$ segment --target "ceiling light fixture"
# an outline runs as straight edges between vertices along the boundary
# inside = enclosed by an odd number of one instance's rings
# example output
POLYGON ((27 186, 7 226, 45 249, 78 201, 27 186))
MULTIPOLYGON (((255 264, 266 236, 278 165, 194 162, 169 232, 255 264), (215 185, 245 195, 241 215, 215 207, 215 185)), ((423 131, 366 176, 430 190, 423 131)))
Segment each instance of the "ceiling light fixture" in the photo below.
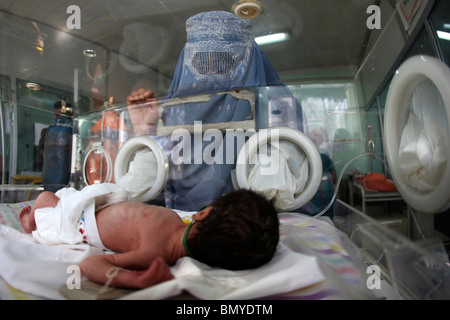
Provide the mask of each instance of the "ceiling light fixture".
POLYGON ((95 50, 91 49, 86 49, 83 51, 83 55, 85 55, 87 57, 92 58, 96 57, 97 54, 95 50))
POLYGON ((33 82, 28 82, 27 81, 26 86, 29 90, 35 91, 39 91, 41 88, 42 87, 38 84, 33 82))
POLYGON ((257 37, 256 36, 255 40, 258 45, 263 45, 281 42, 286 41, 290 39, 290 37, 289 33, 283 32, 285 33, 277 33, 263 36, 257 37))
POLYGON ((233 13, 240 18, 245 19, 253 19, 261 15, 264 11, 264 7, 259 1, 253 0, 242 0, 235 3, 232 8, 233 13))

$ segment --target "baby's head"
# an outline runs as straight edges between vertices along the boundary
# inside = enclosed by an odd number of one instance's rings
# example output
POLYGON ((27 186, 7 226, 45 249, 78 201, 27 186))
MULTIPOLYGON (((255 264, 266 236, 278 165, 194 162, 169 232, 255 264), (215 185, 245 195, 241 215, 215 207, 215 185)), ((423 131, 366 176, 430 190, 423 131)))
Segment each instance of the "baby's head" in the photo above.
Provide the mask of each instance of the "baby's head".
POLYGON ((256 268, 270 261, 275 253, 279 240, 279 220, 275 209, 271 201, 252 191, 246 190, 237 190, 219 198, 211 204, 212 210, 205 219, 195 222, 197 231, 190 236, 187 243, 191 253, 198 260, 211 266, 232 270, 239 270, 256 268))

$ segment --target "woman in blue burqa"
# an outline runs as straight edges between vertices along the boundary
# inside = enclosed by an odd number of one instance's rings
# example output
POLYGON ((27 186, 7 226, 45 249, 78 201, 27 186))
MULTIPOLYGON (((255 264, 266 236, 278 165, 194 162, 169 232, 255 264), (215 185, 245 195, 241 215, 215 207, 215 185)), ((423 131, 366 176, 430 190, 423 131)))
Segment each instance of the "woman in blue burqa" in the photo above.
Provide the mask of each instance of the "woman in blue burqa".
MULTIPOLYGON (((236 143, 232 144, 226 143, 228 136, 243 128, 246 134, 252 121, 254 130, 280 125, 293 127, 303 132, 303 117, 301 107, 287 87, 283 85, 267 57, 255 42, 252 27, 252 21, 241 19, 228 12, 213 11, 198 14, 186 20, 187 42, 181 53, 167 97, 159 103, 161 112, 158 127, 158 133, 166 132, 166 143, 163 144, 166 149, 168 144, 178 149, 166 150, 171 157, 169 168, 169 176, 165 191, 166 207, 188 211, 193 211, 211 203, 215 199, 223 194, 233 190, 232 176, 239 147, 236 143), (177 131, 164 130, 170 128, 191 128, 189 136, 178 137, 177 131), (205 128, 221 128, 222 138, 209 134, 205 128), (181 100, 174 105, 173 98, 181 100), (251 99, 243 93, 250 93, 251 99), (194 124, 197 124, 194 135, 194 124), (177 155, 181 159, 173 159, 177 155)), ((142 93, 128 99, 129 104, 155 100, 153 95, 147 91, 145 97, 142 93)))

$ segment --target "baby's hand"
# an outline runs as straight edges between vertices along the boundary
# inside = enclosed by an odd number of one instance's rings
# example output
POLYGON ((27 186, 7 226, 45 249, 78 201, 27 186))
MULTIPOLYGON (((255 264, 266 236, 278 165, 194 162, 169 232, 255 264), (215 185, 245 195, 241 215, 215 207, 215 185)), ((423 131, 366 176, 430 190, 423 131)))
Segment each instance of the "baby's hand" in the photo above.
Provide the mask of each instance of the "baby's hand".
POLYGON ((142 271, 138 277, 139 288, 145 288, 170 280, 175 279, 171 272, 168 264, 161 258, 158 258, 154 260, 146 271, 142 271))

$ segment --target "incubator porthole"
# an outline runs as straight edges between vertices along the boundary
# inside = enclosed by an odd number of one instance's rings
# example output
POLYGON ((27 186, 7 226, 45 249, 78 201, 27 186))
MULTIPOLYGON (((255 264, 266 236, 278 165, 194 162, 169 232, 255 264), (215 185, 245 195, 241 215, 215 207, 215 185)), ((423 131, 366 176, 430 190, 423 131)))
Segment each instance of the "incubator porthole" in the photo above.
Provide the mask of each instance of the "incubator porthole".
MULTIPOLYGON (((150 151, 153 153, 156 165, 152 170, 152 174, 154 174, 154 183, 145 190, 139 190, 138 194, 132 198, 134 201, 145 202, 152 200, 157 197, 165 186, 168 176, 168 160, 166 155, 162 149, 155 140, 147 137, 136 137, 127 141, 123 147, 119 151, 117 155, 115 164, 114 165, 114 176, 117 184, 121 185, 131 193, 136 192, 136 190, 132 190, 124 185, 122 182, 122 178, 129 172, 130 164, 135 158, 138 152, 143 151, 150 151)), ((138 187, 140 186, 133 186, 134 181, 128 181, 127 186, 138 187)))
POLYGON ((433 57, 421 56, 415 56, 404 62, 397 71, 392 81, 386 102, 384 134, 385 152, 390 172, 398 190, 409 206, 418 211, 425 213, 439 213, 450 206, 450 196, 448 192, 450 185, 450 167, 447 162, 450 157, 449 126, 450 120, 450 70, 444 63, 433 57))
MULTIPOLYGON (((249 188, 258 191, 259 186, 251 186, 251 177, 254 173, 252 167, 254 163, 255 156, 262 147, 266 147, 269 141, 272 142, 274 137, 279 141, 279 145, 285 143, 294 150, 296 155, 301 154, 304 156, 304 163, 305 167, 300 166, 297 168, 298 172, 307 168, 306 180, 302 184, 303 186, 301 191, 291 190, 293 195, 293 199, 275 206, 281 211, 292 211, 301 207, 310 201, 317 191, 320 185, 322 176, 322 163, 320 155, 314 144, 308 137, 298 130, 288 127, 273 127, 261 130, 250 138, 240 151, 237 159, 236 172, 236 183, 238 188, 249 188)), ((277 174, 277 167, 270 164, 265 172, 261 171, 262 175, 266 174, 268 178, 273 174, 277 174)), ((290 161, 298 162, 297 156, 285 159, 289 162, 290 161)), ((264 154, 267 151, 262 151, 263 155, 259 161, 268 161, 264 154)))
POLYGON ((111 182, 113 173, 113 162, 111 157, 107 151, 101 146, 94 145, 87 153, 85 159, 83 166, 83 177, 86 184, 89 185, 101 183, 106 183, 111 182))

